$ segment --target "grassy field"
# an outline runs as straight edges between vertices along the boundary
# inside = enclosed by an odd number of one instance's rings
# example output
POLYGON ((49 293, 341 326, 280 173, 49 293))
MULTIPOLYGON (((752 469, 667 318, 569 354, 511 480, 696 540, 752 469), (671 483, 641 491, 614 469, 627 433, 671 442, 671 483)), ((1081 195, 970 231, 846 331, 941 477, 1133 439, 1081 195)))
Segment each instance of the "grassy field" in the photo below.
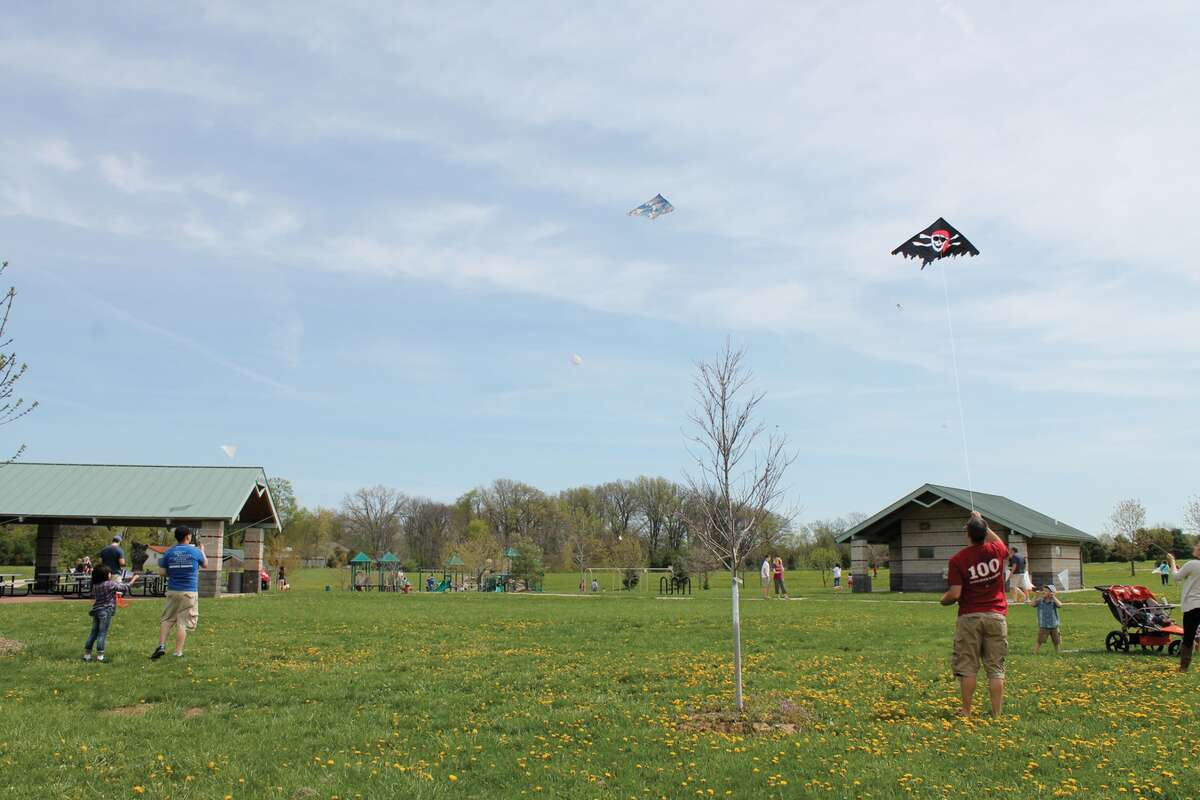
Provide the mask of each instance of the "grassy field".
MULTIPOLYGON (((727 707, 731 700, 728 582, 688 600, 658 600, 648 593, 605 592, 593 597, 461 594, 400 596, 339 592, 337 571, 300 572, 290 594, 202 601, 202 621, 185 658, 149 662, 161 601, 141 600, 119 613, 109 637, 110 664, 85 664, 77 658, 89 624, 84 603, 0 604, 0 636, 23 642, 22 652, 0 657, 0 797, 332 798, 545 797, 597 798, 770 797, 1193 797, 1200 786, 1200 720, 1192 705, 1200 675, 1177 675, 1166 655, 1106 654, 1102 639, 1114 623, 1093 590, 1065 596, 1063 653, 1033 656, 1034 611, 1015 607, 1010 616, 1009 698, 1003 719, 960 722, 953 717, 956 687, 947 667, 954 615, 924 595, 852 595, 823 589, 814 573, 789 575, 794 602, 747 599, 742 609, 747 681, 752 715, 786 713, 794 728, 738 733, 694 729, 697 715, 727 707)), ((1128 565, 1088 566, 1088 583, 1128 582, 1128 565)), ((573 589, 576 576, 550 576, 549 589, 573 589)), ((1143 564, 1137 582, 1158 586, 1143 564)))

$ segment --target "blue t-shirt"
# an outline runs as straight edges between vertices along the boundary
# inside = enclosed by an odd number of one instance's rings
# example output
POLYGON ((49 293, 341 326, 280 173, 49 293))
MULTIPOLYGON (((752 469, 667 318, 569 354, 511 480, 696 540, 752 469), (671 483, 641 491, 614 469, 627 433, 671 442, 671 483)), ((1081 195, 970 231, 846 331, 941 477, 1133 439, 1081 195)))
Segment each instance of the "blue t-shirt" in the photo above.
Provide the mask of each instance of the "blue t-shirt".
POLYGON ((207 562, 205 557, 198 547, 190 544, 177 544, 167 550, 159 560, 159 566, 167 570, 167 590, 174 591, 194 592, 198 591, 198 573, 201 566, 206 566, 207 562))
POLYGON ((103 564, 109 567, 113 575, 120 576, 122 569, 120 563, 125 557, 124 551, 117 544, 113 543, 102 549, 99 554, 99 558, 103 564))
POLYGON ((1060 627, 1059 609, 1052 600, 1039 597, 1036 606, 1038 624, 1038 628, 1052 629, 1060 627))

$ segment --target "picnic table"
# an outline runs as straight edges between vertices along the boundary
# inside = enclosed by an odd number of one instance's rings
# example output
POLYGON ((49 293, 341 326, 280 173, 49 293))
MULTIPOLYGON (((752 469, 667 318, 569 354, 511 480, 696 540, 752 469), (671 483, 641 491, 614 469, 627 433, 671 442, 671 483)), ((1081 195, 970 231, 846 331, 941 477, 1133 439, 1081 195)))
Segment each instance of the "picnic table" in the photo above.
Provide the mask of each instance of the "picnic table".
POLYGON ((165 577, 159 574, 147 573, 140 573, 137 582, 132 585, 130 594, 139 594, 144 597, 157 596, 164 596, 166 591, 166 581, 165 577))
MULTIPOLYGON (((0 597, 4 596, 6 589, 9 596, 16 596, 16 581, 25 577, 22 573, 0 573, 0 597)), ((24 582, 25 595, 30 593, 31 587, 28 582, 24 582)))
POLYGON ((51 573, 38 573, 35 587, 39 593, 69 595, 73 594, 82 597, 89 593, 91 589, 91 575, 86 573, 62 572, 55 572, 51 573))

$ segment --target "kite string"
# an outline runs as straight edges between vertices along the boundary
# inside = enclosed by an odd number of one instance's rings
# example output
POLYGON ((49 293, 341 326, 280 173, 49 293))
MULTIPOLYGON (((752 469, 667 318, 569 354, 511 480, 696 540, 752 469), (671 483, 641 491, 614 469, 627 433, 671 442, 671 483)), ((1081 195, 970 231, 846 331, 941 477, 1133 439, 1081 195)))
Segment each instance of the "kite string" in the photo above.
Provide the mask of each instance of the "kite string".
POLYGON ((963 456, 972 511, 975 511, 972 480, 966 429, 957 356, 956 342, 952 318, 948 287, 947 271, 944 265, 939 265, 939 271, 942 277, 948 326, 952 353, 952 359, 959 416, 963 450, 963 456))

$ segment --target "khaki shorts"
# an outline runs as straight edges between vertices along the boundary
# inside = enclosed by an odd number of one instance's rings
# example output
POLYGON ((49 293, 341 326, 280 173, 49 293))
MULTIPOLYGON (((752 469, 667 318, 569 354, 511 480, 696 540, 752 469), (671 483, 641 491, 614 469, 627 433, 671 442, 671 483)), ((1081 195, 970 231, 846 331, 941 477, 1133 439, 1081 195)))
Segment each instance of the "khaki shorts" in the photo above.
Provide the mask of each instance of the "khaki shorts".
POLYGON ((189 631, 195 630, 198 622, 198 596, 197 592, 173 591, 167 591, 165 604, 161 619, 165 623, 169 622, 177 624, 189 631))
POLYGON ((988 678, 1003 678, 1005 673, 1005 660, 1008 650, 1006 617, 997 612, 961 614, 957 620, 952 661, 954 674, 960 677, 977 675, 980 670, 981 661, 988 678))

